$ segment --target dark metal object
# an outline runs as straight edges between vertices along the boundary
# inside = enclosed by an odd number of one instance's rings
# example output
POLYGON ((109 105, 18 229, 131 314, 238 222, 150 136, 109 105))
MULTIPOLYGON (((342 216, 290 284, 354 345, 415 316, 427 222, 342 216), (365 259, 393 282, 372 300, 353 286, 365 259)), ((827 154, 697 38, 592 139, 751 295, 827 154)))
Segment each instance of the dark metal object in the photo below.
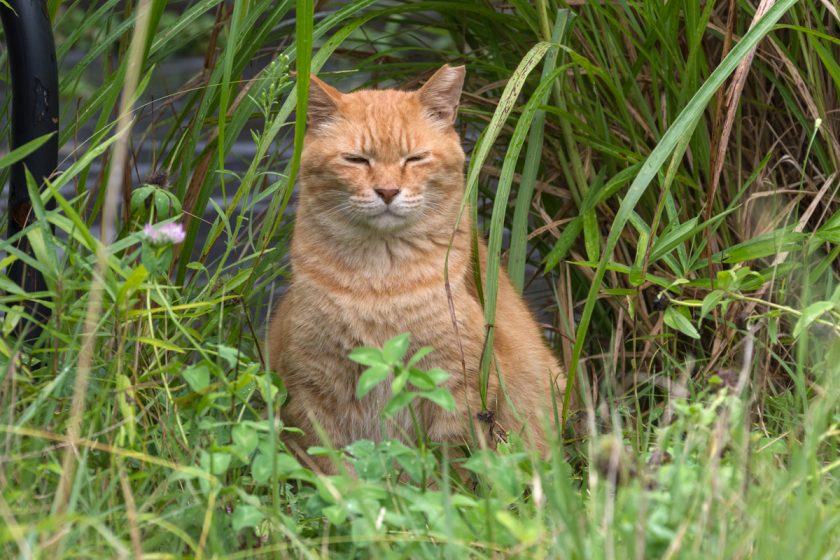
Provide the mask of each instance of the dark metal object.
MULTIPOLYGON (((0 15, 5 33, 12 81, 12 149, 44 135, 58 132, 58 72, 52 27, 44 0, 7 0, 12 10, 0 4, 0 15)), ((58 135, 54 134, 48 141, 21 161, 13 165, 11 172, 9 202, 8 237, 14 236, 26 227, 33 218, 25 177, 26 168, 39 183, 53 173, 57 167, 58 135)), ((46 291, 46 284, 41 273, 18 260, 10 266, 8 277, 28 292, 46 291)), ((30 300, 25 305, 26 311, 40 322, 46 321, 51 313, 48 307, 30 300)), ((26 330, 26 336, 31 340, 40 335, 40 325, 32 324, 26 330)), ((31 255, 31 247, 24 236, 16 244, 20 250, 31 255)))

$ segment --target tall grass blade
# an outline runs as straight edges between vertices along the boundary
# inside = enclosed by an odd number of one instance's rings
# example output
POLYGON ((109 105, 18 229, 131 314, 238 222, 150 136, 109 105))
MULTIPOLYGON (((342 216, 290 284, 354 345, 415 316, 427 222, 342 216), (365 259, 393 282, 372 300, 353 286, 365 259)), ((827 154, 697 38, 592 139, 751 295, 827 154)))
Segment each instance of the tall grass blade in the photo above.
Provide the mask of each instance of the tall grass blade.
MULTIPOLYGON (((528 218, 535 185, 540 166, 540 162, 544 146, 545 110, 538 110, 531 126, 523 169, 518 190, 511 229, 511 237, 508 262, 508 273, 517 292, 522 293, 524 281, 528 231, 528 218)), ((571 13, 568 9, 560 9, 557 13, 550 39, 551 42, 557 44, 561 43, 570 23, 571 13)), ((541 78, 541 83, 553 72, 557 59, 558 50, 550 50, 545 58, 541 78)))
POLYGON ((565 425, 566 418, 580 358, 592 314, 610 257, 626 224, 634 210, 636 204, 682 137, 692 133, 706 106, 716 92, 741 61, 771 30, 773 26, 790 8, 796 4, 796 0, 783 0, 771 8, 767 13, 753 28, 748 31, 695 94, 663 136, 644 163, 638 175, 631 185, 619 209, 612 226, 587 297, 576 333, 564 399, 563 420, 565 425))

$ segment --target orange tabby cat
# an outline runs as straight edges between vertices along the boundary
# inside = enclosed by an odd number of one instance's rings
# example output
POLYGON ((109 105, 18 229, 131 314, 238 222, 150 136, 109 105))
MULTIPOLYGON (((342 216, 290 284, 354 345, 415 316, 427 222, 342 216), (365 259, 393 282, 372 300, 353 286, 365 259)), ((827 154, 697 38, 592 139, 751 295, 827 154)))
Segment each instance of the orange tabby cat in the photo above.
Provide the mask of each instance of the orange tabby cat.
MULTIPOLYGON (((281 413, 286 424, 302 428, 306 434, 293 442, 300 448, 322 444, 311 423, 317 423, 337 448, 362 438, 378 440, 385 436, 414 436, 410 417, 405 413, 387 426, 388 434, 381 434, 381 410, 390 397, 389 384, 381 384, 360 401, 355 396, 356 383, 364 368, 346 357, 358 346, 381 347, 387 339, 405 331, 412 333, 410 353, 425 345, 436 350, 420 362, 420 368, 440 367, 452 374, 446 383, 457 402, 457 411, 449 413, 425 400, 420 406, 421 422, 432 441, 469 442, 474 431, 487 432, 480 423, 470 426, 481 409, 478 393, 480 363, 486 328, 471 269, 471 224, 467 218, 460 220, 449 255, 449 281, 458 329, 454 328, 444 281, 444 262, 464 192, 464 153, 454 126, 465 70, 444 65, 421 89, 411 92, 387 90, 343 94, 312 76, 309 103, 309 124, 301 160, 300 193, 291 251, 293 277, 290 288, 277 308, 269 329, 270 365, 282 375, 290 395, 281 413)), ((491 373, 488 400, 499 426, 506 430, 527 430, 523 437, 543 451, 547 447, 542 424, 551 402, 551 392, 562 394, 564 379, 560 365, 542 339, 541 330, 505 273, 500 276, 495 336, 495 360, 515 411, 500 390, 497 374, 491 373)), ((486 267, 486 245, 479 246, 481 266, 486 267)))

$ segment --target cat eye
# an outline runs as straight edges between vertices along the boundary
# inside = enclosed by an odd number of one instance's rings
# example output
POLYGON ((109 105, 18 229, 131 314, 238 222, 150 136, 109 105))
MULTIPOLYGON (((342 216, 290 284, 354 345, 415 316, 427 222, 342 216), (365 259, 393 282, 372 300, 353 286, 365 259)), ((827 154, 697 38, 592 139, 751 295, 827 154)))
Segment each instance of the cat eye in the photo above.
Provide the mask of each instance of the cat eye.
POLYGON ((405 164, 422 162, 428 158, 430 154, 428 151, 423 153, 417 154, 406 157, 404 161, 405 164))
POLYGON ((361 165, 365 165, 369 166, 370 162, 368 158, 355 154, 342 154, 342 158, 347 162, 352 164, 361 165))

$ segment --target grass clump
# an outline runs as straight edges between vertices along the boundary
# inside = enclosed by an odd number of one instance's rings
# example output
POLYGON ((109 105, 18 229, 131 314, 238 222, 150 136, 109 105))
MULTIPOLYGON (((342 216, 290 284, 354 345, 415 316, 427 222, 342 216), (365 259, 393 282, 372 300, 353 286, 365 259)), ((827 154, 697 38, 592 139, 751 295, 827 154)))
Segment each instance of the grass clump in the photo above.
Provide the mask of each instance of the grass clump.
MULTIPOLYGON (((264 0, 229 2, 47 3, 59 39, 62 169, 40 191, 32 181, 34 222, 25 230, 35 257, 17 251, 14 238, 0 242, 3 266, 20 259, 44 274, 48 292, 24 295, 0 273, 0 546, 4 557, 219 557, 294 556, 666 558, 832 558, 840 548, 840 467, 838 229, 838 18, 830 3, 781 2, 537 3, 351 2, 340 4, 264 0), (491 244, 485 314, 492 325, 495 280, 503 263, 533 303, 570 371, 581 407, 574 434, 559 431, 547 460, 531 456, 514 434, 496 450, 462 454, 426 441, 356 442, 345 450, 315 450, 336 458, 340 474, 320 476, 282 445, 278 413, 287 395, 280 374, 266 369, 265 317, 288 273, 285 259, 304 112, 306 69, 355 86, 415 85, 443 61, 468 65, 460 124, 470 156, 468 200, 491 244), (24 337, 26 298, 36 298, 53 311, 36 341, 24 337), (182 224, 186 234, 174 244, 143 230, 145 224, 182 224), (126 96, 133 39, 137 64, 136 93, 126 96), (120 119, 122 98, 134 119, 130 135, 120 119), (165 71, 179 57, 191 61, 190 72, 165 71), (101 309, 90 311, 93 284, 100 288, 101 309)), ((437 387, 444 372, 417 372, 404 362, 399 338, 383 351, 359 350, 353 355, 371 367, 370 385, 397 373, 394 411, 424 397, 447 407, 451 398, 437 387)))

